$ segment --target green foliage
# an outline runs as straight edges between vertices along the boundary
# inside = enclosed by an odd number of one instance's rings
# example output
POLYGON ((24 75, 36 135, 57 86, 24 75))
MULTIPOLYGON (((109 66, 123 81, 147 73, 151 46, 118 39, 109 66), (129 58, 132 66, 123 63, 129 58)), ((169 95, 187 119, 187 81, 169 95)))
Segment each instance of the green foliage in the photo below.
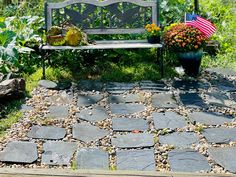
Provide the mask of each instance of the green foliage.
POLYGON ((16 123, 22 116, 22 114, 19 110, 20 106, 22 103, 22 101, 11 101, 11 102, 3 104, 0 103, 0 137, 4 135, 6 130, 10 128, 12 124, 16 123))
POLYGON ((27 67, 25 67, 25 58, 29 58, 29 54, 34 50, 30 48, 28 48, 33 46, 32 44, 39 46, 39 43, 40 39, 38 35, 36 35, 38 26, 41 22, 41 18, 37 16, 25 16, 23 17, 18 17, 20 18, 15 17, 3 18, 0 19, 0 62, 1 66, 0 68, 0 72, 4 73, 13 72, 17 72, 19 68, 20 69, 27 69, 27 67))

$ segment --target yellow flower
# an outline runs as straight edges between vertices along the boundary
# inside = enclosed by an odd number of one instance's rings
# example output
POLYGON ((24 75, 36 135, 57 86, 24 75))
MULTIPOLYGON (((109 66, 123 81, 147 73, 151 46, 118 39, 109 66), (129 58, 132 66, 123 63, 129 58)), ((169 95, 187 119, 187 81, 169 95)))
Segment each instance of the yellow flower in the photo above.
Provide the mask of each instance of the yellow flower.
POLYGON ((149 25, 148 23, 145 28, 147 29, 151 27, 150 23, 149 25))
POLYGON ((151 28, 147 28, 147 31, 150 32, 153 30, 151 28))
POLYGON ((158 27, 155 27, 155 30, 158 31, 160 30, 160 27, 156 26, 158 27))
POLYGON ((156 26, 153 22, 151 25, 153 28, 156 27, 156 26))

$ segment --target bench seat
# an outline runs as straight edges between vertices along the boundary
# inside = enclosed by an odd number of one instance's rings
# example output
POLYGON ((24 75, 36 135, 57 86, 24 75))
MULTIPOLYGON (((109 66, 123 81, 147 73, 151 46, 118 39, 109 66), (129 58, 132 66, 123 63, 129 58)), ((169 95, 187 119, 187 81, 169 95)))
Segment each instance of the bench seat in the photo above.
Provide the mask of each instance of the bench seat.
POLYGON ((79 46, 75 47, 69 46, 54 46, 46 45, 41 48, 44 50, 65 50, 72 49, 70 50, 78 49, 82 50, 105 49, 122 49, 141 48, 161 48, 162 46, 162 44, 151 44, 146 41, 148 40, 103 40, 99 41, 95 41, 95 44, 91 44, 86 46, 79 46))

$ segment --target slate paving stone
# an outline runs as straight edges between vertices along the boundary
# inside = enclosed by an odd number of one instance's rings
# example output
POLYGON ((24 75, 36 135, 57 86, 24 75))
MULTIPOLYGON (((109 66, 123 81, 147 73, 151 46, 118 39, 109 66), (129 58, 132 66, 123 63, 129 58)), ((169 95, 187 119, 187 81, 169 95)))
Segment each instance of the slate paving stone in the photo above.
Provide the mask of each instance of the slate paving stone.
POLYGON ((156 129, 163 129, 168 128, 173 130, 174 129, 178 128, 182 128, 186 126, 187 126, 187 124, 183 116, 180 115, 174 112, 170 112, 160 113, 155 112, 151 114, 153 115, 152 116, 154 121, 154 125, 156 129))
POLYGON ((121 135, 116 135, 116 137, 113 137, 111 140, 112 145, 121 148, 129 148, 146 147, 150 147, 154 146, 154 143, 153 136, 147 133, 140 133, 136 134, 132 133, 131 134, 121 135))
POLYGON ((210 81, 213 87, 215 87, 221 91, 228 92, 235 92, 236 90, 236 84, 235 84, 231 81, 228 80, 224 78, 219 78, 221 79, 214 79, 210 81))
POLYGON ((209 112, 194 112, 189 114, 190 121, 193 123, 198 123, 208 125, 221 125, 225 123, 229 123, 233 121, 234 118, 231 116, 227 116, 219 113, 209 112))
POLYGON ((27 135, 30 138, 39 139, 56 140, 62 139, 64 138, 66 134, 66 130, 63 128, 56 127, 50 126, 33 126, 27 135))
POLYGON ((23 113, 24 112, 30 111, 34 109, 32 106, 29 106, 25 104, 22 104, 20 109, 23 113))
POLYGON ((78 107, 85 106, 89 106, 95 104, 103 99, 103 96, 99 94, 94 94, 96 95, 79 95, 77 101, 77 105, 78 107))
POLYGON ((188 80, 176 80, 173 82, 173 86, 175 89, 184 90, 182 91, 196 90, 207 89, 209 88, 209 84, 198 81, 188 80))
POLYGON ((166 82, 160 81, 155 82, 149 81, 141 81, 140 84, 140 90, 146 91, 149 92, 165 92, 170 90, 170 88, 164 83, 166 82))
POLYGON ((103 83, 99 81, 85 80, 81 80, 78 84, 78 88, 79 90, 88 91, 102 91, 104 87, 104 84, 103 83))
POLYGON ((133 89, 136 85, 133 83, 125 83, 113 82, 109 82, 106 87, 107 92, 111 93, 112 94, 121 94, 125 92, 133 89))
POLYGON ((235 101, 236 103, 236 93, 232 93, 231 95, 231 99, 235 101))
POLYGON ((0 161, 4 162, 17 163, 32 163, 37 160, 38 156, 37 151, 37 144, 29 142, 25 142, 15 141, 7 144, 6 149, 5 147, 4 151, 0 152, 0 161))
POLYGON ((60 105, 58 106, 50 106, 49 109, 49 113, 47 115, 48 118, 59 119, 63 119, 67 118, 67 117, 69 113, 69 107, 67 106, 60 105))
POLYGON ((132 103, 143 102, 145 99, 143 95, 139 94, 130 94, 126 95, 110 95, 108 100, 110 104, 111 103, 132 103))
POLYGON ((69 82, 61 82, 57 83, 57 89, 60 90, 66 90, 71 88, 72 84, 72 83, 68 81, 69 82))
POLYGON ((216 148, 210 147, 212 148, 209 148, 208 152, 211 158, 213 158, 214 161, 221 166, 232 173, 236 173, 236 147, 228 147, 216 148))
POLYGON ((149 171, 155 171, 155 164, 154 153, 153 149, 147 149, 143 150, 121 150, 117 151, 117 170, 128 170, 149 171))
POLYGON ((200 95, 197 93, 181 93, 179 94, 180 100, 184 106, 188 107, 189 108, 206 108, 207 106, 204 102, 200 95))
POLYGON ((212 92, 214 93, 207 93, 206 95, 206 99, 209 104, 213 106, 224 107, 229 107, 235 105, 236 107, 236 102, 235 102, 231 100, 230 100, 228 96, 222 93, 216 92, 212 92))
POLYGON ((176 132, 166 135, 164 135, 159 137, 159 141, 162 145, 166 144, 168 145, 172 145, 178 148, 191 148, 192 144, 196 144, 195 145, 199 144, 199 139, 195 133, 189 132, 176 132))
POLYGON ((108 118, 108 114, 105 108, 101 106, 96 106, 92 109, 84 109, 78 113, 76 115, 77 118, 80 119, 86 120, 92 122, 97 122, 102 121, 108 118))
POLYGON ((47 89, 56 89, 57 87, 57 83, 56 83, 52 81, 46 80, 40 80, 38 83, 38 85, 47 89))
POLYGON ((77 152, 76 158, 77 160, 77 165, 78 169, 99 169, 108 170, 109 168, 109 157, 108 152, 99 149, 91 148, 82 148, 84 149, 79 149, 77 152))
POLYGON ((68 104, 72 103, 73 99, 73 95, 72 94, 70 95, 64 91, 62 93, 48 97, 49 98, 45 99, 52 103, 57 104, 68 104))
POLYGON ((232 142, 236 142, 236 128, 229 128, 222 127, 218 128, 214 128, 204 129, 203 134, 205 137, 207 141, 207 142, 212 143, 217 143, 219 144, 228 143, 232 141, 232 142))
POLYGON ((131 131, 135 130, 144 131, 148 129, 148 124, 147 120, 141 119, 122 118, 113 118, 112 121, 112 127, 113 131, 131 131))
POLYGON ((110 107, 112 114, 116 114, 120 115, 131 114, 140 112, 145 111, 145 106, 142 104, 126 103, 122 103, 118 104, 110 104, 110 107))
POLYGON ((50 141, 43 144, 42 163, 42 164, 51 165, 70 165, 70 162, 77 148, 77 144, 76 143, 68 142, 60 142, 50 141))
POLYGON ((160 94, 154 94, 152 97, 152 106, 155 108, 174 108, 178 107, 178 106, 175 100, 173 99, 174 95, 172 94, 162 93, 158 93, 160 94))
POLYGON ((220 75, 229 76, 236 76, 236 72, 229 68, 210 68, 206 70, 212 73, 215 73, 220 75))
POLYGON ((102 129, 99 128, 95 126, 91 125, 88 123, 79 123, 81 124, 76 124, 73 126, 72 135, 73 133, 73 138, 78 139, 86 143, 88 143, 92 141, 97 141, 95 140, 101 139, 109 134, 109 131, 102 129))
POLYGON ((211 170, 211 168, 206 158, 201 154, 200 153, 190 149, 184 149, 182 150, 172 150, 172 151, 168 153, 168 160, 170 164, 171 171, 176 172, 207 172, 211 170))

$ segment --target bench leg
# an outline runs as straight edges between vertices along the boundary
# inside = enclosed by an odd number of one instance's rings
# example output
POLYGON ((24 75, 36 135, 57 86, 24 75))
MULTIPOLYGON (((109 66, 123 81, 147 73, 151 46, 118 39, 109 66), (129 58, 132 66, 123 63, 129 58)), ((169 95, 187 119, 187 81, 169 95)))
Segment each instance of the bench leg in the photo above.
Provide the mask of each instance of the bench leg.
POLYGON ((46 68, 45 70, 45 56, 48 54, 42 56, 42 72, 43 76, 42 79, 46 79, 45 72, 46 68))
POLYGON ((163 48, 158 48, 157 51, 157 63, 160 67, 161 77, 164 77, 164 62, 163 59, 164 61, 163 56, 164 51, 163 53, 163 48))

